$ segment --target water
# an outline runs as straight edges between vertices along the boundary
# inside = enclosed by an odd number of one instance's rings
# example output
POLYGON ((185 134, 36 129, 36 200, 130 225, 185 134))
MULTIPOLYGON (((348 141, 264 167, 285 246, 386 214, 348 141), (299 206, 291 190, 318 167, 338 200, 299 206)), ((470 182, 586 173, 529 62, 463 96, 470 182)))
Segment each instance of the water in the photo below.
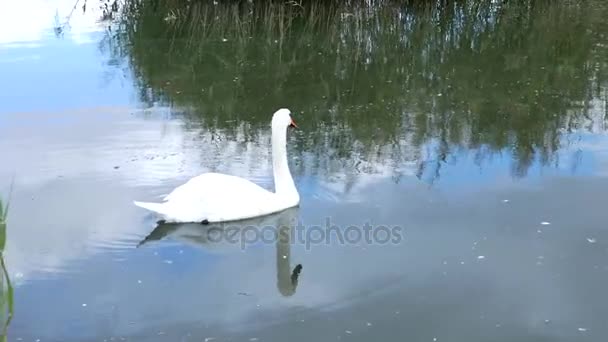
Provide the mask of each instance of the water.
POLYGON ((432 7, 390 4, 372 9, 315 7, 302 15, 298 6, 265 8, 266 16, 235 19, 235 9, 221 4, 170 11, 163 0, 157 9, 122 4, 110 19, 98 2, 55 1, 8 2, 0 15, 0 194, 11 199, 3 258, 14 290, 14 315, 7 326, 8 341, 282 341, 286 340, 481 341, 604 341, 607 334, 608 235, 604 199, 608 189, 608 53, 608 7, 604 2, 496 4, 478 2, 432 7), (300 128, 289 132, 290 166, 302 198, 300 207, 239 225, 280 226, 288 241, 237 234, 234 241, 217 240, 217 228, 197 225, 157 225, 155 217, 132 204, 133 200, 154 201, 191 177, 210 170, 234 174, 271 188, 269 117, 279 107, 289 107, 300 128))

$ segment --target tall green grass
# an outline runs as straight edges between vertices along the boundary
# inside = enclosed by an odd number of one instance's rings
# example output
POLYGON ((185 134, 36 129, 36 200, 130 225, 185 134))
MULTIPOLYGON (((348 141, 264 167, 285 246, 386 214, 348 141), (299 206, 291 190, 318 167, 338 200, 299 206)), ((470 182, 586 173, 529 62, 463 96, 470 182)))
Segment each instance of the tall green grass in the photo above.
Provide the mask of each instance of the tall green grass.
POLYGON ((0 311, 3 323, 1 337, 3 342, 7 340, 7 331, 14 313, 14 306, 13 289, 4 259, 4 254, 7 238, 7 221, 9 210, 9 200, 7 200, 5 204, 1 197, 0 200, 0 262, 2 274, 0 277, 0 311))

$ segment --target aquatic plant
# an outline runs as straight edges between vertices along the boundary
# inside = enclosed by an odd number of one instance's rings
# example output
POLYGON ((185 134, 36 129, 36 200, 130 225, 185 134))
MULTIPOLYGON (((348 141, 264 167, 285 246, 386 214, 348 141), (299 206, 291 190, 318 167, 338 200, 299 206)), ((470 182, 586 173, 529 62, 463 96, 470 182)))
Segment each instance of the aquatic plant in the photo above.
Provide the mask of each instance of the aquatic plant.
POLYGON ((6 223, 9 207, 8 200, 5 207, 3 204, 3 201, 0 197, 0 253, 2 253, 4 249, 6 241, 6 223))
POLYGON ((7 221, 9 209, 9 200, 6 201, 6 205, 3 205, 3 201, 0 197, 0 264, 2 273, 0 276, 0 312, 3 324, 1 333, 2 341, 7 341, 7 331, 14 313, 13 289, 4 259, 4 251, 6 243, 7 231, 7 221))

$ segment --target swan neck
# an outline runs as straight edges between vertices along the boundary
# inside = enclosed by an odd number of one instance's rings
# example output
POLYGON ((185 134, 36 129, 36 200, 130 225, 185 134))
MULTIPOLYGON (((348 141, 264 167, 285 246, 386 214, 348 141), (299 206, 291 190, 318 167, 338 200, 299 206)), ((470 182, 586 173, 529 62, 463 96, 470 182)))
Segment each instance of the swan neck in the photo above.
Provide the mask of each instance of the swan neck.
POLYGON ((275 188, 275 194, 290 196, 297 195, 297 191, 290 172, 287 158, 286 137, 286 131, 284 130, 273 129, 272 142, 272 151, 273 169, 275 188))

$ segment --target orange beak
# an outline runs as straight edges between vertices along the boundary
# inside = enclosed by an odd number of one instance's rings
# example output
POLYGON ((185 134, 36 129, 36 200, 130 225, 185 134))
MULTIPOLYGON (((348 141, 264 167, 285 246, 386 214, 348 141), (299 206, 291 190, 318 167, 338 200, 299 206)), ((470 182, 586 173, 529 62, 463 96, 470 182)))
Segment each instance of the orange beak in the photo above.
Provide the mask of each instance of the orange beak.
POLYGON ((291 121, 290 126, 293 127, 298 128, 298 127, 294 121, 293 120, 292 118, 291 121))

